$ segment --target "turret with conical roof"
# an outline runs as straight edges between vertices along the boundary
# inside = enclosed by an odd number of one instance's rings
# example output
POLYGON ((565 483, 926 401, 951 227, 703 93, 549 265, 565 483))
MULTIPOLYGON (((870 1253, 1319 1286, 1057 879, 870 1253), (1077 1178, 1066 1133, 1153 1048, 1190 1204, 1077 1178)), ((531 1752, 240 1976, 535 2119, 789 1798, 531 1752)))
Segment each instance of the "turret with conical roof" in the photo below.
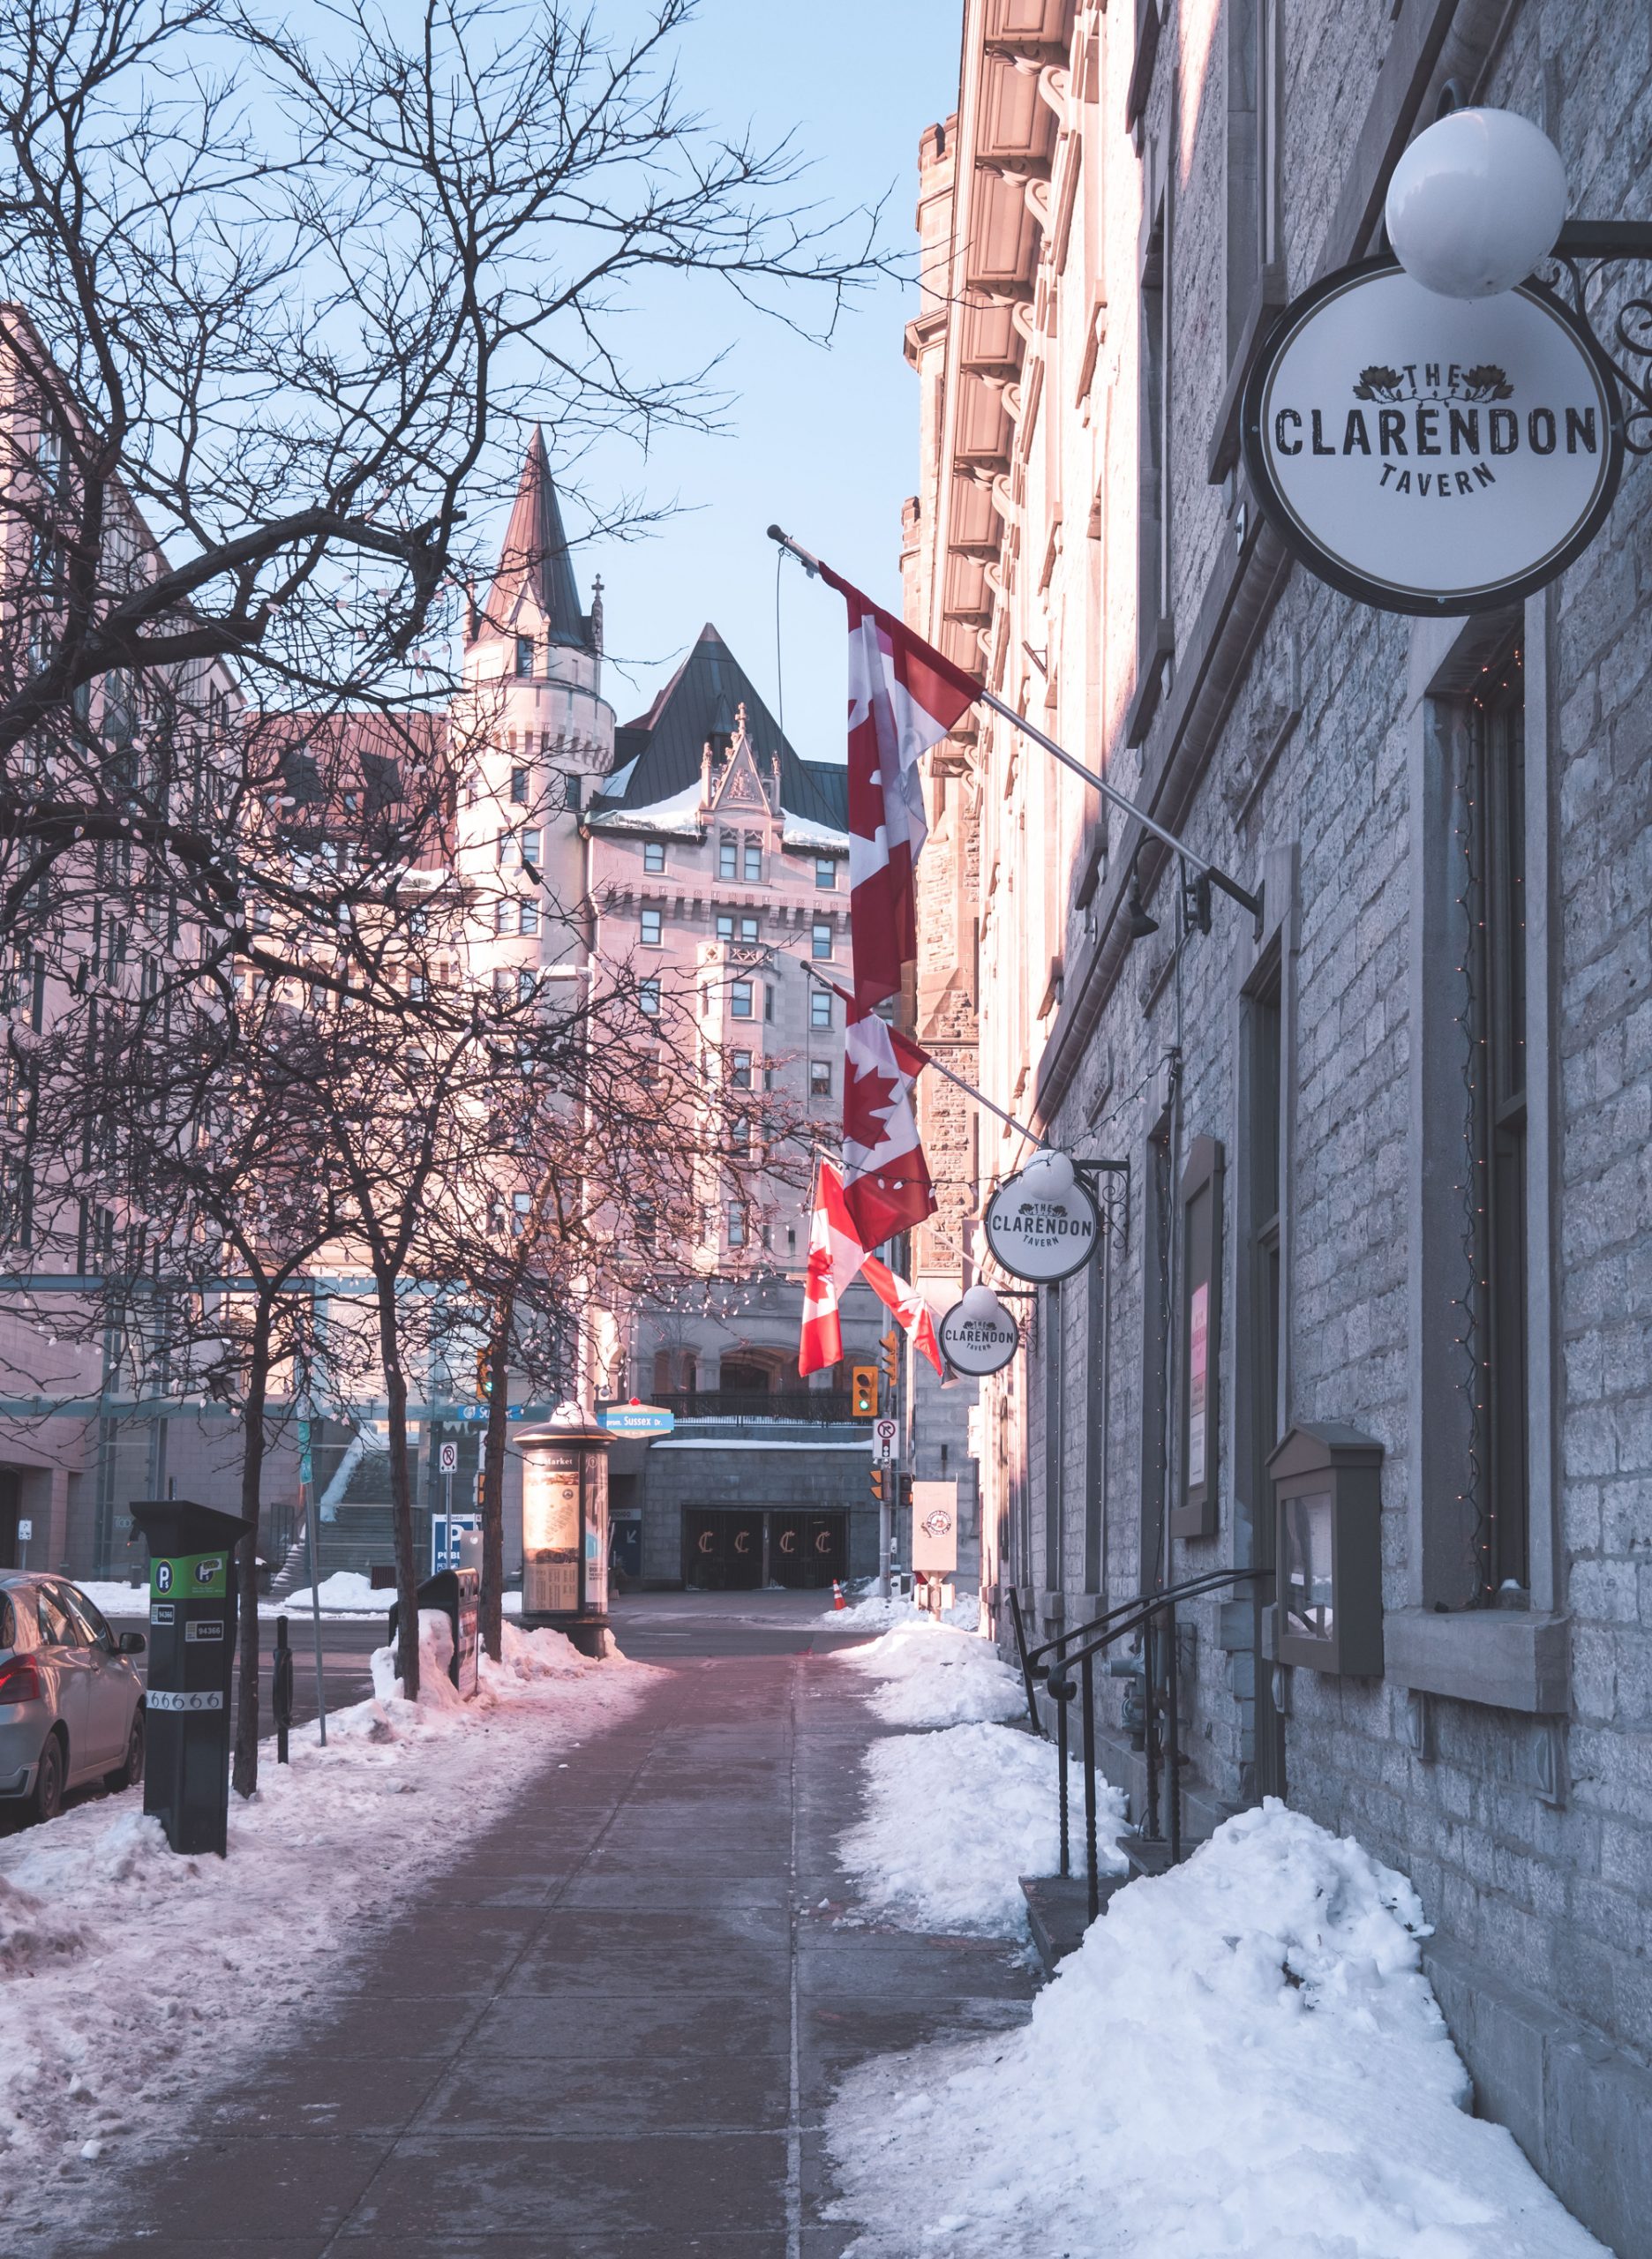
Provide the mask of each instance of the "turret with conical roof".
POLYGON ((542 427, 534 426, 493 583, 475 631, 477 635, 509 638, 528 632, 549 642, 596 653, 600 644, 595 619, 582 612, 567 541, 542 427))

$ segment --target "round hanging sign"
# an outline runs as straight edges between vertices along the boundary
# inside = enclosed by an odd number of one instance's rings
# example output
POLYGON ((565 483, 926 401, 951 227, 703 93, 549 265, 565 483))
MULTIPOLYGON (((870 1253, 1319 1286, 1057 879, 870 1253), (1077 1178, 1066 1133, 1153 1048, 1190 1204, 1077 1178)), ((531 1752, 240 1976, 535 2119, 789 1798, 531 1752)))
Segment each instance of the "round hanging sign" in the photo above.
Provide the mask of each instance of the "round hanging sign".
POLYGON ((1100 1217, 1094 1199, 1080 1179, 1057 1197, 1025 1188, 1020 1175, 1006 1179, 995 1190, 985 1212, 984 1226, 989 1247, 1001 1266, 1012 1276, 1039 1283, 1055 1283, 1074 1273, 1089 1260, 1096 1247, 1100 1217))
POLYGON ((955 1370, 968 1377, 984 1377, 1001 1370, 1012 1361, 1019 1343, 1018 1329, 1006 1311, 987 1319, 965 1314, 962 1301, 950 1308, 941 1319, 938 1330, 940 1345, 946 1360, 955 1370))
POLYGON ((1265 513, 1297 558, 1333 587, 1380 609, 1424 615, 1479 612, 1522 598, 1552 580, 1593 540, 1614 499, 1623 467, 1624 438, 1616 379, 1587 327, 1551 291, 1532 281, 1486 299, 1456 300, 1429 292, 1385 257, 1329 274, 1283 311, 1248 377, 1241 415, 1243 458, 1265 513))

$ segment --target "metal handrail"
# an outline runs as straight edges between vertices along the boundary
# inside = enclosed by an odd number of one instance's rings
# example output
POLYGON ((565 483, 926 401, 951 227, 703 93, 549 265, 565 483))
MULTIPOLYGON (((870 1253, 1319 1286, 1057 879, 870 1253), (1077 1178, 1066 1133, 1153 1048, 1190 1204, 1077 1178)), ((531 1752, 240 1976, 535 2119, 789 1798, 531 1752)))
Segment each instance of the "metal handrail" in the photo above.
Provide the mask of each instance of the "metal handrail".
POLYGON ((1175 1619, 1177 1603, 1225 1586, 1273 1576, 1273 1569, 1250 1567, 1206 1572, 1154 1595, 1139 1595, 1091 1622, 1031 1650, 1026 1647, 1017 1593, 1010 1587, 1011 1614, 1032 1725, 1041 1734, 1045 1731, 1037 1713, 1033 1677, 1035 1659, 1089 1633, 1100 1634, 1044 1670, 1047 1689, 1056 1706, 1061 1875, 1070 1874, 1070 1815, 1067 1707, 1076 1692, 1068 1672, 1078 1664, 1085 1709, 1085 1778, 1089 1919, 1096 1919, 1099 1905, 1093 1660, 1103 1648, 1138 1630, 1144 1634, 1144 1722, 1148 1803, 1143 1839, 1158 1841, 1158 1775, 1160 1745, 1156 1722, 1162 1708, 1168 1726, 1162 1745, 1167 1771, 1168 1844, 1171 1864, 1180 1864, 1181 1852, 1179 1676, 1175 1619), (1153 1651, 1156 1624, 1167 1617, 1168 1655, 1165 1697, 1160 1700, 1153 1651))

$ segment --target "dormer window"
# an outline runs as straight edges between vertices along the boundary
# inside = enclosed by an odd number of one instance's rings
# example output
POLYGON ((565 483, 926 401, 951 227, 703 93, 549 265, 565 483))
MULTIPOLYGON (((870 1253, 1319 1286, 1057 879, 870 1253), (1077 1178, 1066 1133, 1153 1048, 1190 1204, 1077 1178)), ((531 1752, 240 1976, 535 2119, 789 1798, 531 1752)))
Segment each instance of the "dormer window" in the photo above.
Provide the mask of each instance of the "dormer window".
POLYGON ((535 643, 531 636, 518 635, 515 639, 515 656, 514 671, 517 679, 530 679, 534 672, 535 643))

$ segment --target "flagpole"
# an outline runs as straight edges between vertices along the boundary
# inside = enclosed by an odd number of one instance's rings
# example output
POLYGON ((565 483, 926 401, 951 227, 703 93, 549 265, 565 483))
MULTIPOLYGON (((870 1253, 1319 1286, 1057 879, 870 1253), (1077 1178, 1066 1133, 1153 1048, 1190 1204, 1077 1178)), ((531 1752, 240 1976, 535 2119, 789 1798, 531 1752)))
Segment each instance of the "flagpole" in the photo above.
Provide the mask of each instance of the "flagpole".
MULTIPOLYGON (((1167 846, 1203 879, 1220 889, 1254 916, 1258 941, 1264 927, 1263 897, 1244 889, 1215 865, 1208 861, 1099 774, 1078 760, 985 686, 977 694, 977 702, 990 709, 1100 793, 1102 797, 1167 846)), ((812 578, 820 574, 820 561, 773 523, 766 530, 780 548, 794 555, 812 578)))
MULTIPOLYGON (((1048 1148, 1050 1141, 986 1096, 978 1087, 948 1067, 925 1047, 917 1046, 923 1050, 926 1064, 1002 1121, 1040 1148, 1048 1148)), ((807 960, 793 959, 816 984, 840 996, 845 993, 833 982, 816 972, 807 960)))

